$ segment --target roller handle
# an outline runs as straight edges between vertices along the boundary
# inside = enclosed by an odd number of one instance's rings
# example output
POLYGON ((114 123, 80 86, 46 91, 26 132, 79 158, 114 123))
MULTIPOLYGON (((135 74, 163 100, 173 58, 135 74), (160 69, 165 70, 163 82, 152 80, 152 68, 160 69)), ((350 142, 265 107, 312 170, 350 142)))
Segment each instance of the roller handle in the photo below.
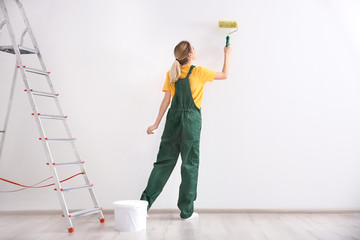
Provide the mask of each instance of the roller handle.
POLYGON ((226 47, 228 47, 230 43, 229 42, 230 37, 228 35, 226 38, 226 47))

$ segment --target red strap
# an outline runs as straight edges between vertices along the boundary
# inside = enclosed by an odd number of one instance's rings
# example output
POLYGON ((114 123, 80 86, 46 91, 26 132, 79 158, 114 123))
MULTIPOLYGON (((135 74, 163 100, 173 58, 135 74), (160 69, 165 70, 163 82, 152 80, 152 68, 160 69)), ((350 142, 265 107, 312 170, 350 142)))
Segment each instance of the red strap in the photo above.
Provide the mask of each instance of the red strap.
MULTIPOLYGON (((11 191, 0 191, 0 192, 4 193, 11 192, 15 192, 27 189, 28 188, 42 188, 51 186, 55 185, 54 183, 46 185, 38 186, 36 185, 38 185, 52 178, 53 177, 50 177, 46 179, 33 185, 29 186, 23 185, 6 179, 0 178, 0 180, 13 184, 19 186, 24 187, 22 188, 17 190, 11 191)), ((60 181, 61 183, 66 181, 72 178, 81 174, 85 174, 82 172, 80 172, 70 177, 60 181)))

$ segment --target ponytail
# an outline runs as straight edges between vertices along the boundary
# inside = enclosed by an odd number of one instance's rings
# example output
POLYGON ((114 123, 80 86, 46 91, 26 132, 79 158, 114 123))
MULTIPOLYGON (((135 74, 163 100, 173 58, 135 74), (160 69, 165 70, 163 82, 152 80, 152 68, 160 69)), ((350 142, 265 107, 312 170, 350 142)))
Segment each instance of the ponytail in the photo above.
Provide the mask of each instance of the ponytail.
POLYGON ((181 66, 178 60, 176 59, 172 65, 169 73, 170 81, 170 83, 175 83, 179 78, 181 74, 181 66))
POLYGON ((181 74, 181 66, 188 62, 188 55, 191 51, 192 48, 189 42, 187 41, 182 41, 175 47, 174 51, 174 55, 176 59, 172 65, 169 73, 170 81, 170 83, 176 83, 179 78, 181 74))

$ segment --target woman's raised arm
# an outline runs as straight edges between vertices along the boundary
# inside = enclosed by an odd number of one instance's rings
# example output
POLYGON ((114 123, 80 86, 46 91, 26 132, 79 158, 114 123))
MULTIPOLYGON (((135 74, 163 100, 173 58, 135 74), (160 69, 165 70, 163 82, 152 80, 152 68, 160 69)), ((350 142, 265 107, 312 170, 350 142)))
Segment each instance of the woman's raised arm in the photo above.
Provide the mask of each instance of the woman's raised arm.
POLYGON ((231 45, 227 46, 229 47, 224 47, 224 63, 222 72, 216 72, 214 79, 217 80, 222 80, 227 78, 229 69, 229 57, 232 50, 231 45))

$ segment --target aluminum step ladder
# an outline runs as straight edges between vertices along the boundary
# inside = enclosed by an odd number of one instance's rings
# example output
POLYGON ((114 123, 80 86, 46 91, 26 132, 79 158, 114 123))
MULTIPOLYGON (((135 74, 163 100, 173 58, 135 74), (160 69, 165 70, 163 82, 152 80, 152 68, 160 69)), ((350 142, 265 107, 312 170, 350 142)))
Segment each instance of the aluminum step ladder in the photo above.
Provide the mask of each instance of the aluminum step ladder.
MULTIPOLYGON (((4 128, 0 130, 0 156, 3 147, 13 98, 17 73, 20 72, 25 86, 25 91, 29 98, 33 113, 32 114, 35 118, 41 136, 39 139, 43 144, 47 158, 47 164, 50 168, 51 173, 54 181, 55 187, 62 209, 64 218, 65 218, 69 232, 73 232, 74 228, 72 223, 72 219, 92 214, 96 214, 102 224, 105 220, 102 210, 99 206, 93 187, 89 179, 82 159, 77 148, 74 137, 73 137, 67 122, 67 117, 63 111, 58 98, 59 94, 55 90, 50 78, 50 74, 45 65, 36 40, 23 7, 19 0, 14 0, 16 3, 22 15, 26 27, 21 35, 19 43, 17 43, 15 37, 4 0, 0 0, 3 20, 0 24, 0 34, 2 29, 6 25, 11 41, 11 45, 4 46, 0 46, 0 51, 16 55, 16 62, 7 111, 5 118, 4 128), (65 197, 66 193, 72 191, 82 190, 87 188, 94 206, 93 208, 73 212, 69 212, 65 197), (58 171, 58 167, 80 167, 81 173, 85 181, 85 185, 71 187, 67 188, 63 187, 59 179, 58 171), (76 162, 66 162, 56 163, 50 149, 49 142, 69 142, 71 145, 76 158, 76 162), (43 119, 51 120, 62 121, 68 138, 47 138, 43 124, 43 119), (34 96, 38 96, 46 98, 51 98, 55 101, 59 115, 48 115, 39 113, 34 96), (34 74, 46 79, 50 92, 37 91, 31 88, 27 74, 34 74), (36 55, 40 63, 42 69, 34 69, 23 65, 22 58, 22 54, 29 54, 36 55), (33 49, 22 46, 26 33, 30 36, 31 41, 34 48, 33 49)), ((2 20, 0 15, 0 21, 2 20)))

